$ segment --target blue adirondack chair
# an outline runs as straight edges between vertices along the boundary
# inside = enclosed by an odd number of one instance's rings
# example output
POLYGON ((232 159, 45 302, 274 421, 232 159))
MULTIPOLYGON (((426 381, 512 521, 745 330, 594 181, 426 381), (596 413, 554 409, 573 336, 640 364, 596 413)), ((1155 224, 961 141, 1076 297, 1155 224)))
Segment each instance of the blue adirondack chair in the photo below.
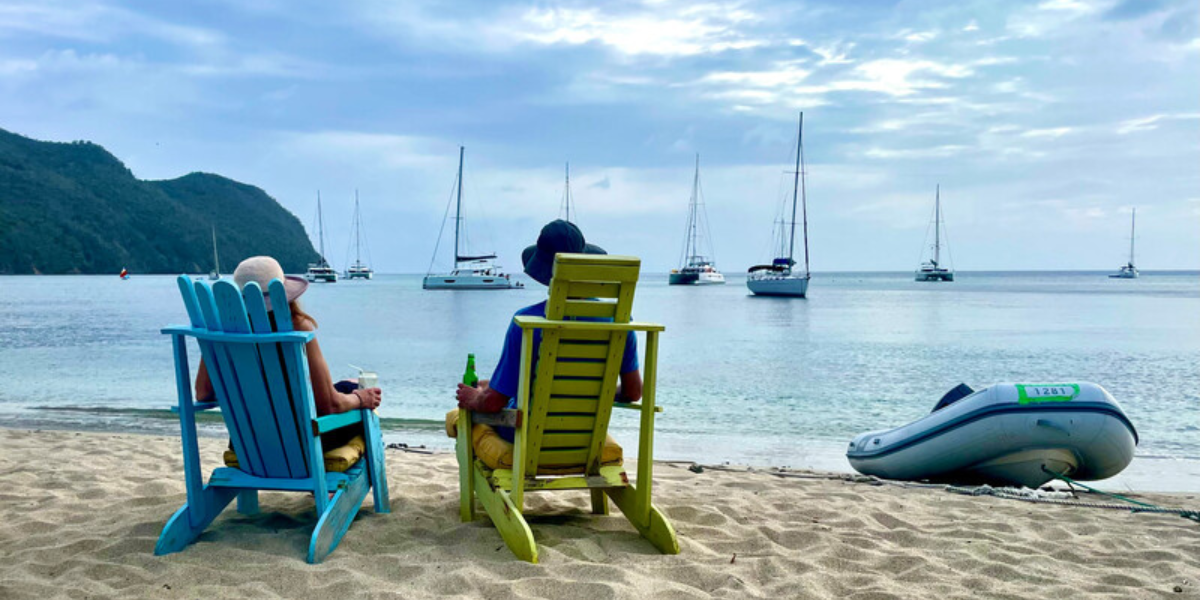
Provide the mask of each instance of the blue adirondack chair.
POLYGON ((192 325, 163 328, 173 342, 187 497, 187 503, 170 518, 157 541, 156 556, 180 551, 197 538, 234 497, 238 497, 238 511, 246 515, 258 512, 258 490, 309 492, 314 497, 318 519, 310 541, 307 562, 318 563, 335 549, 360 509, 369 488, 373 488, 375 512, 390 513, 383 450, 378 418, 371 409, 317 417, 304 345, 314 337, 314 332, 293 331, 284 286, 280 280, 270 281, 268 294, 276 319, 274 328, 265 307, 264 295, 257 283, 249 282, 241 292, 230 281, 219 281, 212 286, 181 275, 177 281, 192 325), (203 481, 197 443, 195 412, 220 408, 240 468, 215 468, 206 485, 203 481), (344 473, 326 473, 320 434, 362 422, 367 446, 366 455, 344 473), (193 402, 186 344, 188 337, 196 339, 216 394, 216 402, 193 402))

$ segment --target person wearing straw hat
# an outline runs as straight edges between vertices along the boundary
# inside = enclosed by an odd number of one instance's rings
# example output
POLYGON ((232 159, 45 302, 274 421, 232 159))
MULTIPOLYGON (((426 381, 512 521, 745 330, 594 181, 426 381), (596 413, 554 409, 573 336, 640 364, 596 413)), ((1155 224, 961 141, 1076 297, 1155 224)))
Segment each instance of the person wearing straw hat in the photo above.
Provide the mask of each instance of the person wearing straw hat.
MULTIPOLYGON (((311 385, 318 416, 348 412, 362 408, 376 409, 381 403, 381 388, 359 389, 356 382, 346 381, 335 384, 316 338, 305 344, 308 360, 311 385)), ((308 287, 308 283, 304 278, 285 275, 278 261, 268 256, 255 256, 242 261, 233 273, 234 283, 240 289, 253 280, 262 288, 269 315, 274 323, 274 315, 269 299, 268 285, 271 280, 280 279, 284 284, 294 329, 302 331, 316 331, 317 323, 313 317, 302 310, 298 300, 308 287)), ((195 397, 202 401, 215 400, 215 394, 203 360, 198 369, 195 385, 195 397)))
MULTIPOLYGON (((480 412, 497 412, 506 408, 516 408, 516 393, 521 374, 520 369, 522 330, 510 319, 500 358, 490 380, 481 380, 474 387, 459 383, 456 394, 458 407, 480 412)), ((522 255, 525 273, 539 283, 549 286, 551 281, 555 254, 563 253, 607 254, 603 248, 587 243, 581 230, 573 223, 559 219, 551 222, 543 227, 535 244, 526 248, 522 255)), ((635 402, 641 399, 643 382, 640 373, 637 355, 636 335, 627 336, 616 400, 622 402, 635 402)), ((547 300, 517 310, 514 316, 544 316, 547 300)), ((531 371, 535 371, 541 337, 539 330, 534 332, 531 371)), ((495 431, 510 444, 514 438, 514 428, 497 426, 495 431)), ((449 419, 456 421, 456 414, 449 419)))

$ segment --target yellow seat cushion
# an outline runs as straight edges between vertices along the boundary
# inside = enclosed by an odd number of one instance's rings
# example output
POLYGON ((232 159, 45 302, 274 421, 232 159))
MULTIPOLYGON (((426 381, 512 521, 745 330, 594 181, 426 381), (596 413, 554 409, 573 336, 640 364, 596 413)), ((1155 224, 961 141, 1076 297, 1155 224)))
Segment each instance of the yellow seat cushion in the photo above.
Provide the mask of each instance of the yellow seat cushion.
MULTIPOLYGON (((474 424, 472 428, 472 444, 476 457, 491 469, 513 469, 514 445, 503 438, 490 426, 482 424, 474 424)), ((611 436, 607 436, 601 454, 601 466, 618 466, 623 464, 623 449, 611 436)), ((539 465, 537 475, 557 475, 574 474, 583 472, 583 466, 553 466, 539 465)), ((446 432, 449 437, 457 437, 458 409, 454 409, 446 414, 446 432)))
MULTIPOLYGON (((344 445, 325 451, 324 455, 325 471, 330 472, 345 472, 362 458, 366 450, 366 444, 362 433, 353 437, 344 445)), ((239 468, 238 458, 232 449, 227 449, 224 453, 223 458, 226 465, 233 468, 239 468)))

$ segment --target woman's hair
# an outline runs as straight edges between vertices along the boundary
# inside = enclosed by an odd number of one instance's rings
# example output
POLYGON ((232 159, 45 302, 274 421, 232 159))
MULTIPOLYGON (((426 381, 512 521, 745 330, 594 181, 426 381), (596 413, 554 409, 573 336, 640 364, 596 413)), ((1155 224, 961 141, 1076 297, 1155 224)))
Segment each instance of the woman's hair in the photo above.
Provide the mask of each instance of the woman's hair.
MULTIPOLYGON (((314 318, 303 310, 300 305, 298 300, 291 300, 288 305, 292 318, 293 327, 300 322, 306 322, 312 325, 314 329, 318 326, 314 318)), ((273 330, 277 330, 277 324, 275 318, 275 312, 268 312, 268 314, 273 330)))
POLYGON ((314 318, 303 310, 298 300, 293 300, 289 302, 289 309, 292 314, 293 322, 297 322, 306 321, 315 328, 317 327, 317 323, 314 318))

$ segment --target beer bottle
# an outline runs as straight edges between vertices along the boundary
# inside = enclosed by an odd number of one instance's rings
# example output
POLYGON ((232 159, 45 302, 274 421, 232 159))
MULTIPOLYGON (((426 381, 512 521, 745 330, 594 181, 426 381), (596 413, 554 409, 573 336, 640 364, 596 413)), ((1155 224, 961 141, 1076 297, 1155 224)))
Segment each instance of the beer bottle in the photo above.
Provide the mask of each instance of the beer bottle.
POLYGON ((477 385, 479 379, 476 373, 475 366, 475 355, 470 353, 469 352, 467 360, 466 368, 463 376, 462 383, 469 386, 474 387, 477 385))

